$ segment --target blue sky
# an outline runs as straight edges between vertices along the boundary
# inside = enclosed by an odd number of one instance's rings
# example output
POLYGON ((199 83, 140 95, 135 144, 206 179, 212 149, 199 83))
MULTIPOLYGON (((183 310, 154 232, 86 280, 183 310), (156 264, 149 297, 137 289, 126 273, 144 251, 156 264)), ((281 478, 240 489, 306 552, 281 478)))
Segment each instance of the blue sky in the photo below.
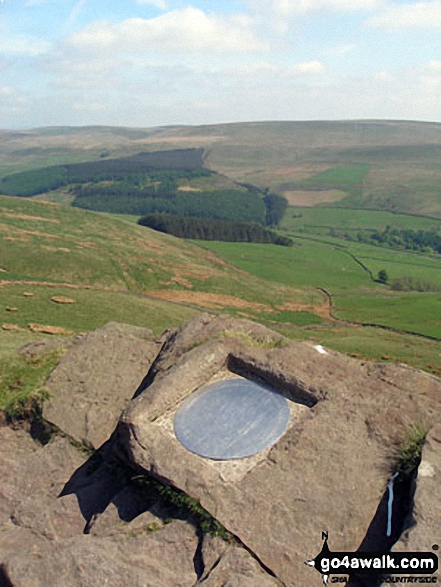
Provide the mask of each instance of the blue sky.
POLYGON ((0 0, 0 128, 28 128, 52 125, 119 125, 143 127, 176 124, 199 124, 259 120, 294 120, 380 118, 441 121, 441 0, 227 0, 219 2, 175 0, 0 0))

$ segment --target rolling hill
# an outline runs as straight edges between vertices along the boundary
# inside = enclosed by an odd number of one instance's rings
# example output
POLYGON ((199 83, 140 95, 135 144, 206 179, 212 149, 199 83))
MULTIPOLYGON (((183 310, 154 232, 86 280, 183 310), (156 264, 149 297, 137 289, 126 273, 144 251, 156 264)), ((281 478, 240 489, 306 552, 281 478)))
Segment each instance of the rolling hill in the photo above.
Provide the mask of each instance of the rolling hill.
POLYGON ((375 121, 291 122, 287 121, 226 124, 191 127, 162 127, 151 129, 134 129, 103 127, 68 128, 60 127, 17 132, 1 131, 0 136, 0 177, 23 170, 58 164, 134 155, 139 152, 166 149, 203 148, 210 168, 236 180, 284 194, 293 205, 308 206, 320 205, 373 209, 431 216, 441 218, 440 180, 441 124, 404 121, 375 121))
MULTIPOLYGON (((292 248, 258 245, 183 241, 136 225, 136 216, 88 212, 68 206, 78 196, 89 197, 95 187, 86 181, 75 197, 65 186, 28 198, 0 197, 0 211, 2 231, 0 305, 2 322, 22 331, 3 332, 3 346, 33 336, 28 324, 56 326, 74 332, 89 330, 113 319, 152 327, 157 332, 180 323, 199 309, 222 311, 268 323, 294 338, 306 338, 365 358, 405 362, 438 374, 441 338, 440 256, 431 250, 404 251, 400 245, 374 246, 369 239, 375 231, 389 229, 440 232, 441 206, 440 187, 441 124, 399 121, 346 121, 338 122, 267 122, 145 129, 101 127, 34 129, 26 132, 0 131, 0 179, 31 171, 46 180, 46 168, 76 170, 102 165, 112 168, 114 161, 139 157, 140 153, 192 149, 199 149, 208 173, 176 179, 174 195, 209 194, 214 200, 220 193, 235 190, 235 197, 273 192, 285 195, 290 205, 281 224, 281 233, 295 240, 292 248), (385 271, 391 280, 387 285, 377 282, 378 271, 385 271), (53 297, 73 298, 76 303, 62 304, 51 301, 53 297), (404 284, 407 290, 394 289, 396 283, 404 284)), ((96 185, 105 188, 108 177, 96 185)))

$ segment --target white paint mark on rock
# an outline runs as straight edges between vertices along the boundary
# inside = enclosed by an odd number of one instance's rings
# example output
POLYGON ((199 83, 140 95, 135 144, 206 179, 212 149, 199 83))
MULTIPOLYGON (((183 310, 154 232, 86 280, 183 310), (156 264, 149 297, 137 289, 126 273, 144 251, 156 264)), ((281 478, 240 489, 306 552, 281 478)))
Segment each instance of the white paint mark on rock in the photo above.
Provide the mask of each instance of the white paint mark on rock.
POLYGON ((389 495, 388 504, 388 508, 387 531, 386 533, 389 538, 392 532, 392 521, 393 503, 394 497, 393 486, 395 478, 399 475, 397 471, 391 478, 388 484, 389 495))
POLYGON ((321 354, 330 354, 320 345, 314 345, 314 348, 321 354))

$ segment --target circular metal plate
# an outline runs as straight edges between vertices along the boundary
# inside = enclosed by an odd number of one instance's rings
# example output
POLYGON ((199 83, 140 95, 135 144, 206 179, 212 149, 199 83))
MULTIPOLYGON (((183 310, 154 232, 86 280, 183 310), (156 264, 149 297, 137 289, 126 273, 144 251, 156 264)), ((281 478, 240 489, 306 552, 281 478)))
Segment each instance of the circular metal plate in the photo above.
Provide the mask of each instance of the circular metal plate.
POLYGON ((218 460, 236 459, 251 456, 274 444, 284 433, 289 422, 290 412, 287 399, 262 385, 243 379, 232 379, 216 382, 204 387, 183 402, 174 419, 174 430, 177 438, 187 449, 200 456, 218 460))

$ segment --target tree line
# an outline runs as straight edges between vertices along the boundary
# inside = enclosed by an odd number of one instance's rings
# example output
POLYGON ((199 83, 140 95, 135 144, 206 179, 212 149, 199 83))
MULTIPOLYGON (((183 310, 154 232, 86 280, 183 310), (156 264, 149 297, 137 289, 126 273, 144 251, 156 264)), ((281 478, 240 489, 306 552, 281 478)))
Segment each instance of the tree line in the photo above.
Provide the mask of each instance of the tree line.
POLYGON ((138 220, 138 224, 169 234, 182 238, 204 240, 210 240, 236 242, 268 243, 286 246, 292 245, 294 241, 265 228, 259 224, 248 222, 238 222, 223 220, 206 219, 165 214, 152 214, 143 217, 138 220))
POLYGON ((427 230, 419 230, 392 228, 388 226, 383 230, 363 231, 359 231, 355 234, 333 228, 329 232, 330 236, 338 237, 353 241, 383 246, 387 246, 392 248, 409 250, 426 253, 436 253, 441 254, 441 237, 439 233, 439 229, 427 230))

